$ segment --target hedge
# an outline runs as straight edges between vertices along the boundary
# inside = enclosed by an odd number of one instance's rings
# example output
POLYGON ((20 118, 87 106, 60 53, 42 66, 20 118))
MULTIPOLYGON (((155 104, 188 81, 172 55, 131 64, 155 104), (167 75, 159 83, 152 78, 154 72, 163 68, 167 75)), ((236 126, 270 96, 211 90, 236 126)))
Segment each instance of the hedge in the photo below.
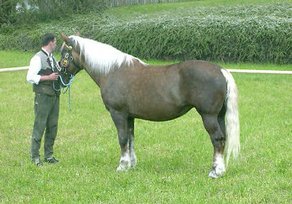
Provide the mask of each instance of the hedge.
POLYGON ((176 13, 170 12, 161 13, 158 17, 143 15, 127 21, 117 19, 109 17, 83 16, 65 24, 60 23, 56 23, 51 27, 42 27, 32 30, 28 30, 24 32, 17 31, 13 33, 13 36, 4 36, 0 34, 0 49, 6 49, 16 48, 19 49, 34 49, 37 47, 36 40, 45 30, 61 30, 71 34, 73 30, 77 30, 81 31, 82 35, 103 42, 110 44, 123 51, 143 59, 173 59, 177 60, 196 59, 201 59, 215 61, 238 62, 248 62, 292 64, 292 52, 291 48, 292 42, 292 31, 291 12, 288 8, 292 5, 288 3, 282 3, 278 4, 271 4, 251 6, 203 7, 199 7, 191 8, 182 12, 178 9, 176 13))
POLYGON ((148 19, 143 16, 139 19, 130 22, 118 23, 114 22, 102 28, 93 38, 114 45, 120 49, 137 56, 147 59, 175 59, 179 60, 194 59, 201 59, 218 61, 241 62, 253 62, 292 63, 292 24, 288 9, 290 7, 285 4, 275 4, 277 5, 240 6, 213 8, 190 9, 189 13, 179 14, 171 14, 163 15, 157 18, 148 19), (192 15, 192 13, 200 12, 200 14, 192 15))
POLYGON ((108 0, 107 3, 110 7, 120 6, 127 5, 141 4, 145 4, 162 3, 168 3, 177 2, 188 1, 186 0, 108 0))

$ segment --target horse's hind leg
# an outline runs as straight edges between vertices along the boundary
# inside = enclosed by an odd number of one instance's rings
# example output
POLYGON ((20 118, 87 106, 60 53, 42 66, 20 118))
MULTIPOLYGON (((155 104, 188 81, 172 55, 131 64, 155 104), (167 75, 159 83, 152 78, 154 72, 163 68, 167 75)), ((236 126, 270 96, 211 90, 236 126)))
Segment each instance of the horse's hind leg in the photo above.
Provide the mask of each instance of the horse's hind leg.
MULTIPOLYGON (((213 178, 217 178, 223 175, 225 171, 224 157, 223 156, 225 139, 224 134, 221 129, 218 116, 215 114, 201 114, 205 128, 209 134, 214 148, 213 163, 211 172, 209 173, 209 177, 213 178)), ((221 120, 220 123, 222 122, 221 120)))

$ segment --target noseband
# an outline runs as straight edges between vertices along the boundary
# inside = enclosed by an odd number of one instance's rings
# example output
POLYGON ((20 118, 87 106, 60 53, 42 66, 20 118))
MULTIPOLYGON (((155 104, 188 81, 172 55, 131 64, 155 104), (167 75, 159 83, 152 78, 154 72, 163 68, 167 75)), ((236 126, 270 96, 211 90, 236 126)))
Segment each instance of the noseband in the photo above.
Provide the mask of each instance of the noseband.
MULTIPOLYGON (((55 68, 56 68, 59 75, 59 81, 62 83, 60 84, 62 87, 66 87, 69 88, 73 81, 74 75, 67 72, 66 69, 64 69, 61 65, 60 67, 60 62, 55 64, 55 68), (66 82, 65 76, 68 76, 68 82, 66 82)), ((61 87, 59 90, 56 89, 54 84, 53 83, 55 91, 60 91, 61 87)))

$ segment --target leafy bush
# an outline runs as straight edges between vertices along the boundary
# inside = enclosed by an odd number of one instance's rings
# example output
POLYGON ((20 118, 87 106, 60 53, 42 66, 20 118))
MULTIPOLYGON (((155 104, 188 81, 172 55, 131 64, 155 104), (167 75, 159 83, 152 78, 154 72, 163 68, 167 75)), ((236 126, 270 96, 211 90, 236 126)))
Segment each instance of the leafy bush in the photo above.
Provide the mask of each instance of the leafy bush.
MULTIPOLYGON (((142 4, 159 3, 168 3, 173 2, 192 1, 190 0, 142 0, 144 1, 138 0, 108 0, 107 3, 108 5, 112 7, 118 6, 129 5, 138 4, 142 4)), ((191 0, 193 1, 195 0, 191 0)))
POLYGON ((33 4, 37 6, 38 8, 36 11, 38 15, 39 18, 44 21, 44 20, 53 19, 59 19, 65 16, 66 16, 78 13, 83 13, 88 12, 93 10, 95 11, 99 11, 105 8, 106 1, 104 0, 62 0, 64 1, 56 0, 30 0, 33 4))
POLYGON ((179 12, 166 14, 156 18, 149 19, 143 16, 136 20, 129 22, 114 22, 107 26, 103 26, 94 38, 112 44, 125 51, 144 58, 173 59, 183 60, 190 59, 200 59, 221 61, 246 62, 292 63, 292 52, 291 48, 292 42, 292 30, 291 21, 287 4, 272 4, 274 5, 248 6, 238 6, 215 8, 197 8, 191 9, 183 14, 179 12))
POLYGON ((2 24, 3 25, 8 25, 14 23, 16 19, 15 20, 16 11, 15 7, 17 3, 17 0, 0 0, 0 28, 2 24))
POLYGON ((29 27, 31 30, 35 24, 42 22, 50 22, 53 20, 61 20, 67 17, 78 14, 87 13, 93 11, 97 13, 102 12, 106 7, 106 0, 62 0, 64 1, 56 0, 29 0, 25 1, 11 0, 3 0, 3 2, 0 0, 0 33, 5 34, 11 34, 11 31, 18 29, 23 29, 23 27, 29 27))
POLYGON ((282 3, 278 4, 271 4, 247 6, 209 7, 196 7, 180 10, 178 7, 175 12, 171 11, 161 12, 157 15, 140 15, 124 20, 118 17, 112 16, 100 16, 93 13, 86 15, 76 15, 71 19, 65 19, 59 22, 40 24, 37 28, 33 29, 18 30, 9 36, 0 34, 0 49, 39 49, 39 38, 43 33, 55 31, 73 34, 77 31, 81 32, 82 36, 88 37, 103 42, 110 44, 123 51, 143 59, 174 59, 178 60, 195 59, 200 59, 216 61, 241 62, 265 62, 285 64, 292 64, 292 35, 291 12, 288 7, 292 5, 288 3, 282 3))

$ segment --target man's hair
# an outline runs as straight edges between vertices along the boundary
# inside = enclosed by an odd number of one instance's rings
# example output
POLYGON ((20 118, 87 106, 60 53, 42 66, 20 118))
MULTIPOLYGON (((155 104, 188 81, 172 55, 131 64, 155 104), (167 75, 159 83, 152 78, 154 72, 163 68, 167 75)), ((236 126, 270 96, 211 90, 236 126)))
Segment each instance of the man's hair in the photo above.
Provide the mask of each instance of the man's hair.
POLYGON ((50 33, 45 33, 47 34, 43 35, 42 40, 42 44, 40 45, 44 46, 48 45, 52 40, 53 42, 55 38, 56 38, 54 34, 50 33))

